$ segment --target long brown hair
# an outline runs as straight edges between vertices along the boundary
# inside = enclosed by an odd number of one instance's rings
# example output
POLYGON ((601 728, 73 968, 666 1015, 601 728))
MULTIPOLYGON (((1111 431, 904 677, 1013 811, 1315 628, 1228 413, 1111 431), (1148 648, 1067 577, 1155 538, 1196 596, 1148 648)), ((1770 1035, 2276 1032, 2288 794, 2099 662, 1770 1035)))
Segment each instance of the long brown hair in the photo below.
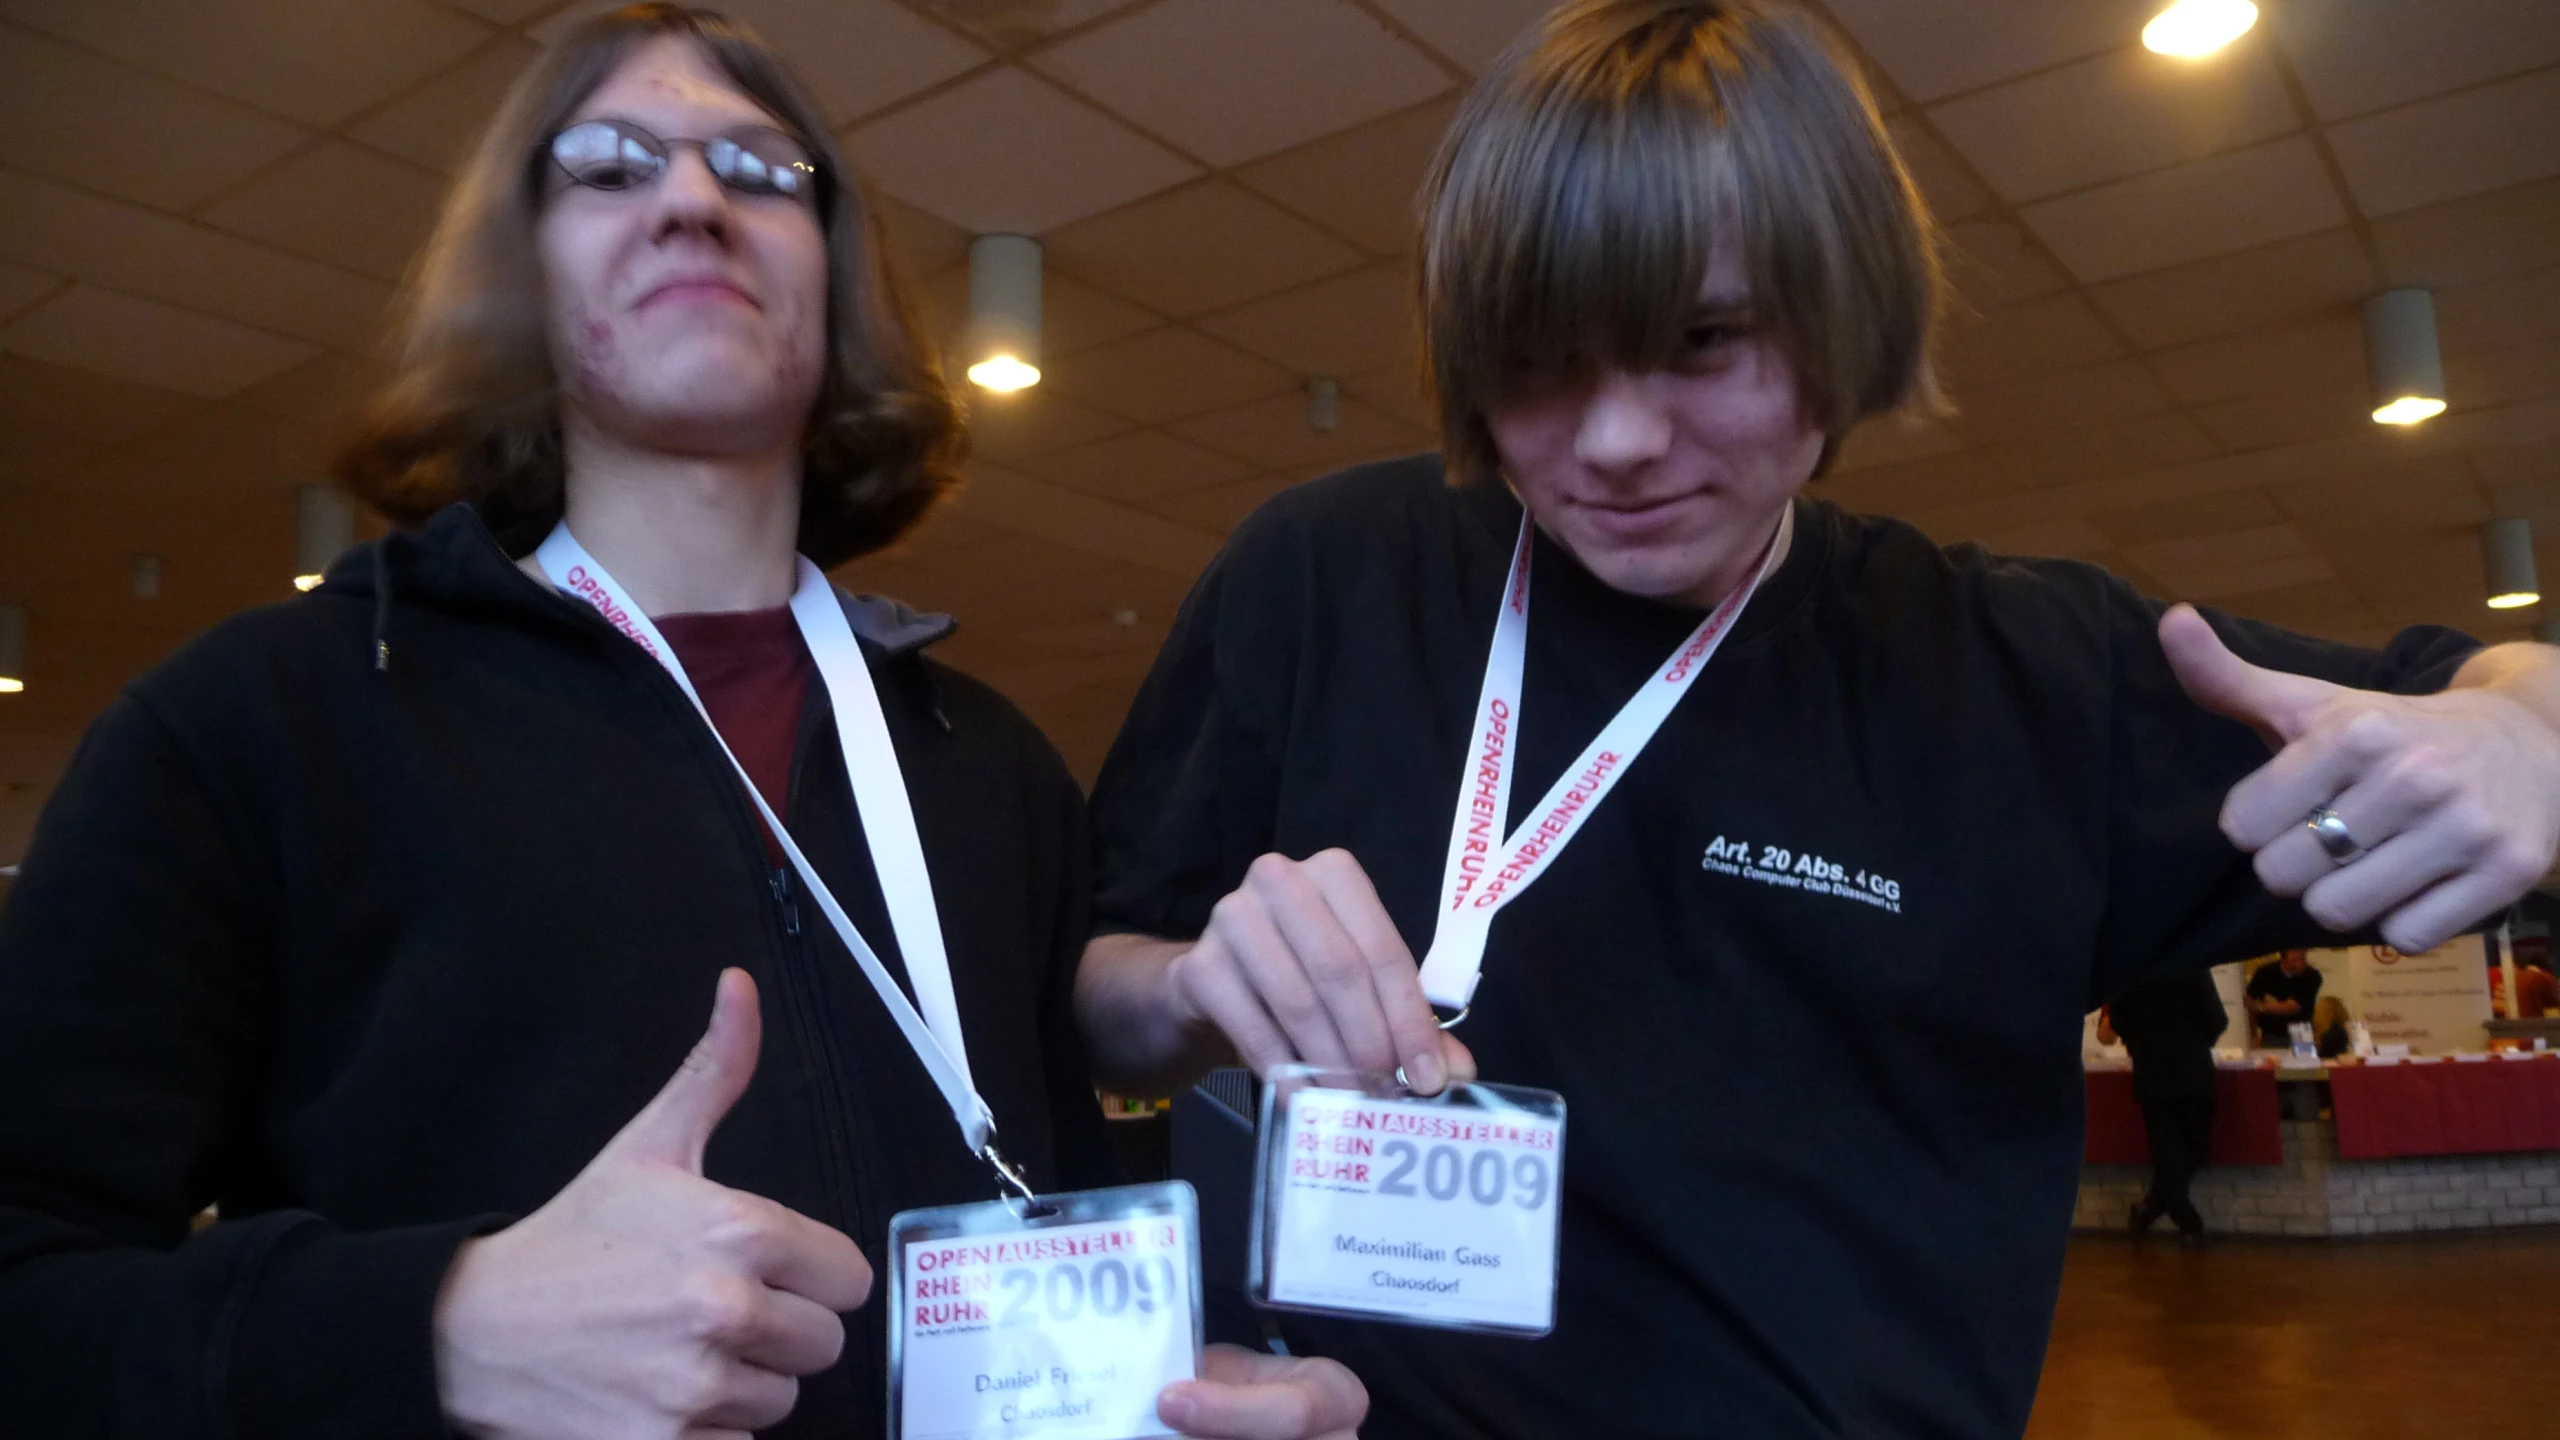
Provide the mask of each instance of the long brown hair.
POLYGON ((823 170, 817 199, 828 259, 828 359, 804 437, 799 549, 825 567, 883 547, 911 528, 954 483, 966 445, 957 410, 878 229, 817 108, 775 54, 749 31, 711 10, 644 2, 594 18, 564 37, 516 83, 479 139, 407 284, 394 337, 392 375, 365 406, 335 468, 341 484, 398 523, 413 524, 452 501, 470 501, 512 554, 536 544, 562 514, 564 473, 558 402, 534 233, 540 202, 540 147, 633 51, 664 35, 691 42, 810 149, 823 170))
POLYGON ((1577 0, 1516 41, 1464 101, 1423 188, 1417 269, 1426 367, 1453 481, 1496 474, 1499 462, 1484 417, 1517 362, 1550 362, 1598 343, 1597 360, 1640 371, 1665 365, 1686 329, 1717 233, 1730 227, 1742 253, 1754 311, 1793 357, 1808 408, 1834 443, 1860 420, 1908 401, 1935 401, 1928 346, 1941 292, 1934 228, 1853 66, 1819 23, 1782 0, 1577 0))

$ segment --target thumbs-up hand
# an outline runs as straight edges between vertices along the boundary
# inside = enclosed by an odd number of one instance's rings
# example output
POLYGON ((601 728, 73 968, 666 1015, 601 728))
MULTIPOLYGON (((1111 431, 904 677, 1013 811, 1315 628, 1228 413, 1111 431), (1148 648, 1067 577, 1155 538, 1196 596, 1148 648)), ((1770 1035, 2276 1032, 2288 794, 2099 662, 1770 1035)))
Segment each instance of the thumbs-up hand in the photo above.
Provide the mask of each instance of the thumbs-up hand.
POLYGON ((2179 605, 2163 616, 2158 632, 2170 665, 2190 697, 2205 709, 2253 725, 2277 753, 2230 791, 2221 813, 2221 828, 2234 845, 2253 855, 2257 876, 2275 895, 2300 896, 2309 915, 2334 931, 2380 922, 2385 941, 2406 953, 2429 949, 2517 899, 2549 872, 2560 847, 2560 733, 2542 714, 2486 683, 2464 683, 2424 697, 2364 691, 2254 665, 2233 654, 2191 606, 2179 605), (2307 825, 2315 809, 2333 810, 2357 848, 2343 858, 2333 858, 2307 825))
POLYGON ((700 1173, 706 1143, 752 1077, 761 1040, 756 988, 745 972, 731 968, 720 976, 710 1027, 672 1079, 553 1199, 518 1224, 461 1247, 439 1297, 434 1322, 440 1392, 449 1420, 464 1433, 489 1440, 727 1440, 782 1421, 797 1400, 797 1379, 835 1364, 845 1340, 840 1313, 860 1307, 872 1283, 870 1267, 850 1238, 775 1203, 709 1182, 700 1173))

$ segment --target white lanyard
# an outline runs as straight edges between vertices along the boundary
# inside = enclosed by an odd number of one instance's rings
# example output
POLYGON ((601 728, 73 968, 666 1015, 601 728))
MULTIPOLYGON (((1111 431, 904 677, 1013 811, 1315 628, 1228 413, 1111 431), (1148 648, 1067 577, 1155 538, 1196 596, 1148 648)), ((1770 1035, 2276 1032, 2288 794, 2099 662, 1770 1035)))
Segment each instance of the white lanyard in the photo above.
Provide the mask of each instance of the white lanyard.
POLYGON ((607 621, 662 665, 700 712, 774 838, 941 1091, 972 1152, 987 1157, 1016 1188, 1029 1189, 993 1149, 993 1115, 973 1085, 942 931, 914 815, 869 669, 832 586, 815 564, 800 556, 792 612, 829 695, 847 770, 891 923, 916 999, 912 1004, 847 916, 721 735, 669 644, 598 561, 585 551, 562 521, 534 554, 554 586, 593 606, 607 621))
POLYGON ((1502 836, 1515 760, 1529 605, 1533 520, 1524 513, 1488 659, 1476 720, 1476 742, 1467 760, 1447 853, 1438 922, 1419 978, 1431 1003, 1463 1011, 1478 986, 1492 917, 1536 880, 1566 846, 1647 744, 1729 633, 1733 622, 1776 563, 1787 520, 1773 533, 1748 583, 1729 594, 1622 707, 1509 836, 1502 836))

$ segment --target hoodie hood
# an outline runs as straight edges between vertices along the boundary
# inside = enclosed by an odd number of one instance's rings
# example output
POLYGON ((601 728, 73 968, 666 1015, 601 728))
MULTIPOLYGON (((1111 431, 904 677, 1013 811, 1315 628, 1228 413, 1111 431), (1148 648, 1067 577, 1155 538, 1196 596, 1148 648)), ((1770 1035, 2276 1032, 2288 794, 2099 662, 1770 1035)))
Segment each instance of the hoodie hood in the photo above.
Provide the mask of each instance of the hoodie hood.
MULTIPOLYGON (((373 601, 373 668, 387 671, 392 658, 392 603, 423 605, 466 616, 510 615, 546 623, 597 627, 597 633, 610 633, 589 607, 547 590, 518 568, 468 503, 455 503, 440 510, 423 525, 350 548, 331 565, 312 595, 373 601)), ((840 603, 873 668, 921 650, 955 632, 958 624, 948 615, 920 611, 887 597, 838 591, 840 603)))

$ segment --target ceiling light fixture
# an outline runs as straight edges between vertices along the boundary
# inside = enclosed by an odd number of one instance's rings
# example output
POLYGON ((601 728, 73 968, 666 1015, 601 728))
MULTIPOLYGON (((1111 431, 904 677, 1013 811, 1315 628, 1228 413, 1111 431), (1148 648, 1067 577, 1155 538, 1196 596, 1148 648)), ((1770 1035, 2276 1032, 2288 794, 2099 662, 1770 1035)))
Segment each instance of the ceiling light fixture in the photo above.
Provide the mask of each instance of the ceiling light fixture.
POLYGON ((353 543, 354 514, 350 502, 337 492, 321 486, 303 486, 298 490, 299 512, 296 570, 293 582, 296 590, 309 591, 320 584, 329 565, 353 543))
POLYGON ((2380 293, 2366 302, 2363 312, 2373 396, 2372 420, 2385 425, 2413 425, 2442 413, 2446 407, 2444 381, 2431 292, 2421 289, 2400 289, 2380 293))
POLYGON ((2482 527, 2481 536, 2487 583, 2487 605, 2494 609, 2514 609, 2535 604, 2540 600, 2530 520, 2521 516, 2492 520, 2482 527))
POLYGON ((2143 44, 2153 52, 2194 60, 2213 54, 2252 29, 2258 17, 2258 7, 2249 0, 2177 0, 2148 22, 2142 33, 2143 44))
POLYGON ((149 599, 157 598, 161 594, 162 564, 159 556, 152 554, 142 554, 134 557, 131 576, 133 593, 136 598, 149 599))
POLYGON ((19 693, 24 691, 26 671, 25 659, 28 613, 22 606, 0 605, 0 693, 19 693))
POLYGON ((1037 239, 1012 233, 977 236, 970 248, 970 313, 963 353, 972 358, 966 372, 970 381, 990 391, 1011 392, 1035 385, 1042 379, 1039 364, 1042 311, 1042 245, 1037 239))
POLYGON ((1338 427, 1340 407, 1340 390, 1338 381, 1329 377, 1320 377, 1309 380, 1307 387, 1308 408, 1307 417, 1310 430, 1320 434, 1330 434, 1338 427))

